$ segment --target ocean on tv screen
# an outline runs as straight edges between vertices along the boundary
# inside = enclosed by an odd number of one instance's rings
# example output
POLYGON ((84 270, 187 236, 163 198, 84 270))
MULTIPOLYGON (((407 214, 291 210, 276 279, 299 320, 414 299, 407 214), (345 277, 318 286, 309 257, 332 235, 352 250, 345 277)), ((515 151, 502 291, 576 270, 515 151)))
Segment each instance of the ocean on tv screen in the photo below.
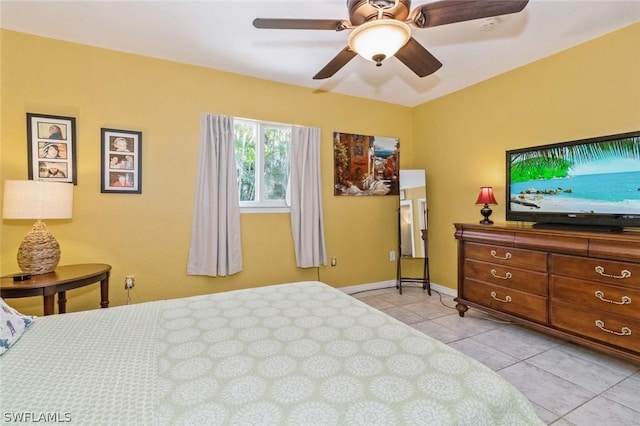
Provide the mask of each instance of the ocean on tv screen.
POLYGON ((541 180, 533 180, 522 182, 512 182, 510 188, 510 198, 518 202, 511 202, 511 210, 515 212, 534 211, 542 213, 548 212, 559 213, 565 212, 625 214, 640 215, 640 171, 628 171, 596 174, 580 174, 567 177, 541 180))

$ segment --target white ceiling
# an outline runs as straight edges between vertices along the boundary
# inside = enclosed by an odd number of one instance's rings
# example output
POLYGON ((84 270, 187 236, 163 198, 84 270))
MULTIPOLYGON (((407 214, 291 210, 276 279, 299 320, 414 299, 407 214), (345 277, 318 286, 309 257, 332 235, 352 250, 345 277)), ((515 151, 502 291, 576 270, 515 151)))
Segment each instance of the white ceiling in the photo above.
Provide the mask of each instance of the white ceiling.
MULTIPOLYGON (((531 0, 522 13, 498 17, 494 30, 484 32, 481 27, 485 19, 422 29, 412 28, 413 36, 445 65, 434 74, 420 79, 395 58, 390 58, 379 67, 357 56, 330 79, 317 81, 311 78, 346 45, 348 31, 278 30, 258 30, 251 25, 255 17, 274 18, 349 19, 345 0, 317 0, 93 1, 53 1, 1 0, 0 5, 0 25, 7 29, 201 66, 327 91, 409 106, 415 106, 618 29, 640 21, 640 0, 531 0)), ((413 1, 412 8, 430 1, 413 1)))

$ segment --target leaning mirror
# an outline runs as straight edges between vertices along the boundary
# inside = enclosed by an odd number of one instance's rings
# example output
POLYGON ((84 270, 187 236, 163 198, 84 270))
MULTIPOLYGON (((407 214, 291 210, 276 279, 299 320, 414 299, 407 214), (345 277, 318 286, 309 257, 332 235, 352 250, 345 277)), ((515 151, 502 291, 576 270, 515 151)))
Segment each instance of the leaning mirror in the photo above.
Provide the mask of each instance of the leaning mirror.
POLYGON ((424 170, 404 170, 399 171, 400 181, 399 189, 400 203, 398 210, 398 234, 399 256, 397 262, 397 287, 402 295, 402 283, 419 283, 431 295, 429 275, 428 256, 428 235, 427 231, 428 223, 426 189, 426 179, 424 170), (421 259, 421 261, 410 262, 413 259, 421 259))
POLYGON ((400 170, 400 212, 399 216, 400 222, 400 257, 421 258, 426 257, 425 246, 423 242, 423 235, 427 229, 427 212, 426 185, 425 170, 400 170))

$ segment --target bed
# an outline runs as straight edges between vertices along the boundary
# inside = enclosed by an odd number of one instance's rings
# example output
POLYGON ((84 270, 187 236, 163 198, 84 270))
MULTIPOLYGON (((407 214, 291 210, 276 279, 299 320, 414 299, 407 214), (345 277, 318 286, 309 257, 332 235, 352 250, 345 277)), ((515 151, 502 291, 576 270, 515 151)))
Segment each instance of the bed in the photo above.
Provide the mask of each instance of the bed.
POLYGON ((36 318, 17 341, 0 358, 0 404, 4 423, 57 421, 62 423, 124 425, 170 424, 377 425, 531 425, 542 424, 525 397, 500 376, 482 364, 347 295, 321 282, 301 282, 36 318))

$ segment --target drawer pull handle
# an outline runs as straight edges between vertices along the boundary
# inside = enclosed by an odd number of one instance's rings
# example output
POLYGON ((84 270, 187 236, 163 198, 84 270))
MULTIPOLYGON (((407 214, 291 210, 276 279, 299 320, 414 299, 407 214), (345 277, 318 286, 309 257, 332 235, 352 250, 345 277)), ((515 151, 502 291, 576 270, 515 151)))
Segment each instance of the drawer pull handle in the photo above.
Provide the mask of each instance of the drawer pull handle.
POLYGON ((620 275, 617 276, 604 273, 604 267, 600 266, 595 266, 595 271, 599 274, 604 277, 619 279, 622 279, 631 277, 631 272, 628 270, 622 270, 620 275))
POLYGON ((510 252, 506 252, 505 256, 504 257, 500 256, 498 256, 496 251, 495 250, 491 250, 491 252, 490 252, 493 258, 504 260, 509 260, 512 256, 510 252))
POLYGON ((507 280, 512 278, 512 274, 509 272, 505 272, 507 273, 503 276, 501 276, 497 275, 497 271, 495 269, 491 269, 491 271, 490 272, 493 277, 500 279, 507 280))
POLYGON ((627 296, 622 296, 620 302, 607 299, 604 298, 604 294, 602 291, 598 290, 595 292, 595 296, 599 299, 605 302, 606 302, 619 305, 630 304, 631 302, 631 298, 627 296))
POLYGON ((496 292, 492 291, 491 293, 491 297, 496 300, 504 303, 508 303, 511 302, 512 298, 509 296, 508 295, 503 299, 498 298, 496 292))
POLYGON ((631 335, 631 329, 627 327, 622 327, 620 332, 615 331, 604 328, 604 322, 600 320, 596 320, 595 323, 597 327, 606 332, 609 333, 620 336, 627 336, 631 335))

